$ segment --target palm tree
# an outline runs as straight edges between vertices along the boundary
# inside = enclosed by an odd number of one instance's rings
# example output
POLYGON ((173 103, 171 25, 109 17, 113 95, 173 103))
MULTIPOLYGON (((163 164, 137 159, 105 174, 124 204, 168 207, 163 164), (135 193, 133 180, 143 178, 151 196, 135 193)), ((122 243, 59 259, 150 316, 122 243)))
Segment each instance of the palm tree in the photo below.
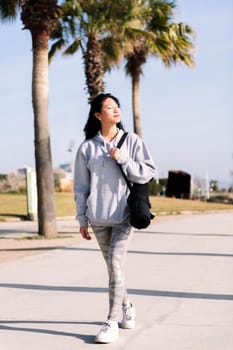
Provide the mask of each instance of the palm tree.
POLYGON ((101 2, 91 1, 79 1, 67 0, 62 4, 63 12, 63 17, 59 24, 56 31, 52 34, 52 39, 54 42, 51 47, 49 54, 50 60, 58 50, 66 48, 63 53, 67 55, 76 53, 79 50, 81 50, 84 64, 86 84, 90 100, 104 90, 103 76, 104 72, 104 63, 101 45, 98 38, 104 33, 103 22, 103 18, 101 12, 101 2))
POLYGON ((122 39, 124 31, 136 25, 132 20, 136 10, 134 1, 128 0, 120 0, 116 1, 102 0, 97 1, 89 0, 65 0, 62 6, 63 12, 63 16, 57 29, 52 36, 53 43, 50 50, 49 57, 52 58, 56 51, 63 49, 63 54, 73 54, 81 49, 85 69, 86 85, 90 101, 97 95, 105 90, 104 75, 106 70, 110 69, 113 64, 117 64, 120 60, 122 53, 119 37, 122 39))
POLYGON ((143 30, 134 34, 130 33, 131 45, 127 45, 127 49, 125 53, 126 64, 125 65, 126 74, 130 75, 132 83, 132 101, 134 128, 134 131, 140 136, 142 135, 141 122, 139 103, 139 96, 140 78, 143 72, 142 67, 146 62, 149 56, 154 56, 161 59, 164 64, 168 67, 179 62, 181 62, 189 66, 193 65, 192 52, 193 45, 191 38, 193 31, 190 27, 185 24, 172 22, 173 10, 175 6, 174 2, 165 0, 158 1, 156 0, 150 0, 145 2, 145 15, 144 19, 143 30))
POLYGON ((85 68, 86 84, 90 101, 98 94, 104 90, 104 75, 107 69, 111 69, 114 65, 118 65, 123 55, 126 59, 125 72, 132 77, 132 103, 133 109, 134 131, 141 137, 141 123, 139 103, 139 96, 140 78, 143 71, 142 67, 146 62, 148 57, 153 55, 161 59, 167 67, 180 62, 191 66, 193 62, 191 53, 192 45, 191 37, 193 33, 192 29, 183 23, 173 23, 172 18, 175 5, 172 1, 162 0, 128 0, 111 2, 104 0, 97 1, 89 0, 66 0, 62 6, 64 15, 57 30, 51 38, 55 41, 50 50, 50 58, 59 50, 65 47, 64 54, 72 54, 81 49, 85 68), (69 45, 71 37, 73 42, 69 45))
POLYGON ((51 34, 57 24, 61 12, 56 0, 29 0, 15 1, 17 0, 4 1, 0 0, 0 14, 2 19, 14 19, 21 8, 21 18, 24 25, 24 29, 28 29, 31 33, 32 38, 33 58, 32 87, 32 100, 34 115, 35 147, 35 155, 37 180, 38 202, 38 233, 46 237, 53 237, 57 235, 56 220, 54 202, 54 184, 51 155, 51 151, 48 121, 48 41, 51 34))

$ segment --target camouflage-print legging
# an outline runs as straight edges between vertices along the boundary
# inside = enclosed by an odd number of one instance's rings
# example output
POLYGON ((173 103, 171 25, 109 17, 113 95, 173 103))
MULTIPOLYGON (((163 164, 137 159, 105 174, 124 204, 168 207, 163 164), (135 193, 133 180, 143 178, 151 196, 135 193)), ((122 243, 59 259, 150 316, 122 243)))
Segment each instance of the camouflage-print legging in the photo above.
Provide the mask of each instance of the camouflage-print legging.
POLYGON ((125 260, 129 242, 133 230, 130 225, 126 223, 122 223, 114 226, 109 227, 101 226, 92 226, 94 232, 100 248, 102 252, 104 258, 107 264, 109 279, 109 312, 108 319, 117 321, 118 317, 119 311, 122 305, 126 305, 130 303, 127 295, 127 291, 125 285, 125 281, 124 270, 125 260))

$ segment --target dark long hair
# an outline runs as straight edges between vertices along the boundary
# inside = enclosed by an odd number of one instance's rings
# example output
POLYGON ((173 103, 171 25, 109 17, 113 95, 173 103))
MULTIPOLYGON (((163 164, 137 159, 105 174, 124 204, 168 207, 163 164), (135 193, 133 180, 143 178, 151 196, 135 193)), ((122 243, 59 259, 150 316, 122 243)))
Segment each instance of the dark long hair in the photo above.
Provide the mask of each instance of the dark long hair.
MULTIPOLYGON (((109 93, 101 93, 92 100, 90 109, 88 119, 84 128, 84 131, 86 140, 94 137, 101 129, 101 125, 100 120, 96 118, 95 113, 100 113, 103 105, 103 102, 108 98, 112 98, 117 104, 120 108, 120 104, 118 99, 114 96, 109 93)), ((116 124, 119 129, 124 129, 122 123, 120 122, 116 124)))

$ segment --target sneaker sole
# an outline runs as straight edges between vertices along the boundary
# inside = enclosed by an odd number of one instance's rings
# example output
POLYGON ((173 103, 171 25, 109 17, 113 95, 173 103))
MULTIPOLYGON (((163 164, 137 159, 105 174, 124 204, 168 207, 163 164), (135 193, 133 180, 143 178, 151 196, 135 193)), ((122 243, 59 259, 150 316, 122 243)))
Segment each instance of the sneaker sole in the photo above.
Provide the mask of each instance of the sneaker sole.
POLYGON ((123 323, 123 321, 120 325, 121 328, 126 329, 131 329, 135 328, 136 324, 136 322, 134 321, 130 321, 127 323, 123 323))
POLYGON ((108 344, 113 342, 117 340, 118 340, 119 337, 115 337, 115 338, 110 339, 112 340, 108 339, 110 340, 106 340, 99 338, 100 339, 96 338, 95 340, 95 343, 104 344, 108 344))

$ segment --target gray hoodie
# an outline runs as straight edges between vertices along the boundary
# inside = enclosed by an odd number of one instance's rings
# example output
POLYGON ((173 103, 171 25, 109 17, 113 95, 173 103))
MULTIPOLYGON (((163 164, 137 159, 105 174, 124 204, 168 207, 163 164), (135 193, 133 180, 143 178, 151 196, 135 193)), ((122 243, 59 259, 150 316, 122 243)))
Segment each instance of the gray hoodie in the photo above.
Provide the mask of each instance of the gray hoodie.
POLYGON ((127 198, 129 190, 117 163, 119 163, 130 181, 143 184, 151 180, 155 175, 155 166, 151 156, 147 148, 141 139, 135 133, 129 133, 120 150, 120 157, 117 162, 109 156, 109 148, 116 147, 124 131, 120 129, 117 135, 111 142, 106 142, 99 132, 94 138, 85 141, 81 144, 78 150, 75 161, 74 182, 74 192, 77 211, 77 216, 80 226, 87 226, 89 221, 90 225, 103 226, 112 226, 116 224, 128 221, 129 212, 128 211, 127 198))

